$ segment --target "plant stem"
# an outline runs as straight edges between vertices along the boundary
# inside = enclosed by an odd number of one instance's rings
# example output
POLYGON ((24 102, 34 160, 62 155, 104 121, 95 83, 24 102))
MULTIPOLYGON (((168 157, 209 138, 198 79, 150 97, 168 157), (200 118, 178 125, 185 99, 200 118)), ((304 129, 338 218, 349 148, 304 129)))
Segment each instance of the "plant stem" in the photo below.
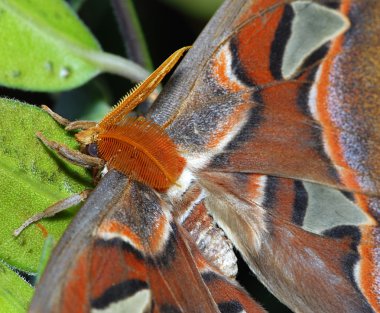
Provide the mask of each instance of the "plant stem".
POLYGON ((110 73, 122 76, 127 78, 134 82, 139 82, 147 78, 150 73, 145 69, 139 65, 129 60, 113 54, 102 52, 87 51, 82 54, 86 59, 94 64, 101 70, 110 73))
POLYGON ((139 64, 149 70, 153 71, 153 66, 141 26, 132 0, 111 0, 111 4, 113 8, 113 11, 119 26, 119 28, 127 54, 128 58, 133 61, 139 64))

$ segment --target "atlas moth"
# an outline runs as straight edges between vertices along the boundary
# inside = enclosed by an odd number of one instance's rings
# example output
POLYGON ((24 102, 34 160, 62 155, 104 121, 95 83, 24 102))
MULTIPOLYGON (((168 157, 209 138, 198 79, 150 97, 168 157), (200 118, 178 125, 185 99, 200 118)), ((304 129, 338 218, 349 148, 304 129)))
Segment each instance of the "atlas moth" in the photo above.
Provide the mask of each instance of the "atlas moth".
MULTIPOLYGON (((224 3, 185 57, 151 109, 143 119, 127 120, 123 106, 114 127, 125 127, 126 121, 153 128, 169 144, 173 163, 160 162, 159 175, 144 180, 134 166, 119 164, 115 159, 125 151, 123 145, 117 146, 108 158, 84 158, 93 165, 101 167, 105 164, 109 170, 89 197, 59 243, 36 290, 29 312, 262 312, 266 311, 248 295, 235 279, 237 267, 233 247, 239 252, 252 271, 277 298, 295 312, 380 312, 379 209, 379 107, 379 36, 380 2, 367 0, 316 1, 232 0, 224 3), (163 186, 158 183, 159 176, 166 182, 163 186)), ((145 147, 143 158, 129 153, 132 162, 145 158, 152 148, 145 147)), ((88 145, 100 138, 96 132, 85 137, 88 145)), ((144 83, 130 95, 144 94, 144 83)), ((41 136, 47 145, 54 148, 54 144, 41 136)), ((149 172, 150 165, 138 164, 149 172)))

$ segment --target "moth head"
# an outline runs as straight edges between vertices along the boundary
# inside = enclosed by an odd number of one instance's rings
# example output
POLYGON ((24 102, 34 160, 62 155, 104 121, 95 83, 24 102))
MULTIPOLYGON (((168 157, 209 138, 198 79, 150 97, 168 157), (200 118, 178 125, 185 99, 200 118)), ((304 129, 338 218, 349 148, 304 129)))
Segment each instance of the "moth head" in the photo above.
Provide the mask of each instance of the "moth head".
POLYGON ((99 133, 100 133, 100 129, 97 127, 92 127, 88 129, 86 129, 81 131, 75 135, 76 139, 81 145, 83 147, 84 147, 97 142, 99 133))

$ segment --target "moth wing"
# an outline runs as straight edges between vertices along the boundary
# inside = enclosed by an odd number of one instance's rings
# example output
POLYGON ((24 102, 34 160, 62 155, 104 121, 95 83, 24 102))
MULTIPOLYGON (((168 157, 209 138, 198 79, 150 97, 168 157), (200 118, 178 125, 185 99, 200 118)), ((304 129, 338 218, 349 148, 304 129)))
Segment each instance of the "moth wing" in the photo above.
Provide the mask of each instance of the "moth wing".
MULTIPOLYGON (((270 36, 261 36, 257 44, 261 47, 270 45, 266 60, 260 60, 265 66, 258 66, 249 59, 249 51, 253 49, 246 43, 245 36, 258 26, 247 24, 238 33, 236 50, 240 63, 239 75, 245 75, 246 79, 260 86, 262 90, 254 94, 257 104, 250 111, 250 115, 243 127, 222 153, 213 158, 211 167, 219 171, 262 173, 271 175, 301 179, 316 182, 346 190, 376 196, 380 195, 380 187, 378 159, 380 155, 378 129, 380 122, 380 115, 375 113, 378 109, 379 86, 380 78, 377 74, 380 64, 372 62, 379 57, 376 48, 367 48, 374 45, 375 32, 367 31, 376 20, 376 13, 380 12, 379 3, 367 5, 366 1, 351 3, 343 1, 339 7, 332 9, 317 2, 307 4, 296 1, 282 7, 280 5, 275 11, 282 11, 276 27, 270 36), (287 51, 293 48, 300 51, 300 37, 307 36, 296 28, 304 24, 303 19, 308 19, 310 24, 316 23, 312 19, 322 19, 318 12, 322 10, 325 18, 332 17, 335 33, 326 34, 326 40, 321 40, 312 55, 306 55, 301 66, 293 68, 294 74, 289 76, 287 72, 292 59, 287 51), (371 88, 367 83, 371 76, 371 88), (337 24, 340 19, 341 29, 337 24)), ((309 36, 317 41, 321 39, 316 29, 309 36)), ((270 30, 265 29, 264 34, 270 30)))
POLYGON ((182 152, 186 151, 190 158, 203 161, 191 165, 197 167, 208 166, 217 171, 260 173, 270 175, 300 179, 316 182, 339 188, 375 195, 379 193, 377 165, 379 114, 375 114, 379 95, 378 88, 369 87, 378 85, 378 68, 376 42, 376 31, 369 26, 376 22, 376 13, 380 10, 376 2, 366 5, 366 1, 353 2, 344 0, 339 3, 323 1, 227 1, 196 42, 174 74, 168 89, 161 94, 150 114, 151 118, 165 127, 182 152))
POLYGON ((371 218, 363 212, 361 208, 339 190, 313 183, 283 178, 252 174, 211 173, 206 173, 203 181, 210 192, 205 201, 205 205, 252 270, 273 294, 295 312, 371 312, 378 310, 378 303, 376 299, 376 280, 378 276, 376 260, 369 251, 376 251, 378 227, 371 225, 371 218))
POLYGON ((218 195, 222 201, 210 196, 208 208, 259 277, 274 294, 296 311, 326 312, 341 311, 353 312, 380 311, 378 278, 380 274, 379 259, 376 252, 379 245, 379 134, 380 116, 378 112, 379 87, 378 36, 373 28, 380 10, 378 1, 342 1, 338 2, 312 1, 244 1, 226 2, 173 75, 172 86, 162 94, 151 117, 166 127, 170 135, 188 156, 189 163, 197 170, 202 182, 211 195, 218 195), (257 194, 247 198, 235 193, 252 187, 257 194), (255 173, 266 174, 257 176, 265 182, 250 181, 255 173), (174 85, 179 81, 185 81, 184 85, 174 85), (214 184, 223 177, 223 183, 214 184), (277 193, 274 187, 283 190, 277 193), (230 188, 222 188, 224 183, 230 188), (303 213, 298 208, 304 206, 303 213))
POLYGON ((79 213, 55 250, 46 270, 36 289, 35 295, 30 308, 30 312, 198 312, 219 312, 226 308, 233 308, 250 312, 264 312, 236 283, 226 278, 206 261, 184 229, 174 221, 158 194, 151 189, 140 184, 128 181, 123 175, 112 172, 103 179, 79 213))

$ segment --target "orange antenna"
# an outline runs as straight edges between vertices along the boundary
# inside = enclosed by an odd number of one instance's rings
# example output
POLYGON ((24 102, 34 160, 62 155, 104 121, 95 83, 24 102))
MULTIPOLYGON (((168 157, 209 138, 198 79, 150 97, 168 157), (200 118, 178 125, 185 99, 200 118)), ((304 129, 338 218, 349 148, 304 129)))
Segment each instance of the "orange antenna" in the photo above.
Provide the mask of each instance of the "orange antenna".
POLYGON ((99 124, 99 128, 105 128, 116 125, 119 122, 130 112, 138 105, 146 99, 160 83, 170 70, 174 67, 185 52, 192 47, 188 46, 180 49, 175 52, 168 58, 144 81, 134 87, 126 96, 122 98, 112 111, 107 114, 102 120, 99 124))

